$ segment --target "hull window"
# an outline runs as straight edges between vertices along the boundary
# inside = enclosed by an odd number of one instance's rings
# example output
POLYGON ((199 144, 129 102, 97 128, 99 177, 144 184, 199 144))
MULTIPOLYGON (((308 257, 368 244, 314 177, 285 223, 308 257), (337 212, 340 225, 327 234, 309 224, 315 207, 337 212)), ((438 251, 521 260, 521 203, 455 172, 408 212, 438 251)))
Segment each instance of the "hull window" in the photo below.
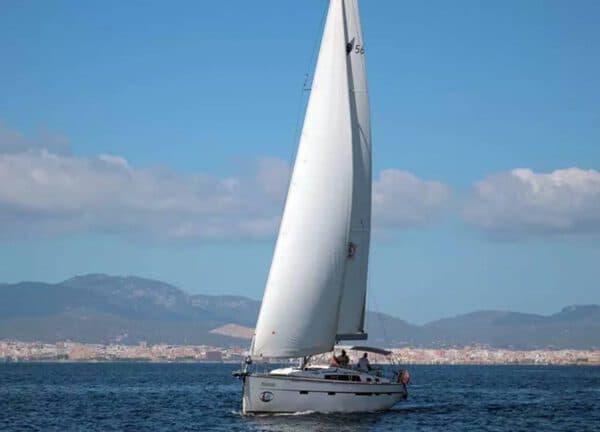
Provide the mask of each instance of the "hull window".
POLYGON ((323 377, 327 380, 348 381, 356 382, 360 382, 361 380, 359 376, 353 375, 326 375, 323 377))

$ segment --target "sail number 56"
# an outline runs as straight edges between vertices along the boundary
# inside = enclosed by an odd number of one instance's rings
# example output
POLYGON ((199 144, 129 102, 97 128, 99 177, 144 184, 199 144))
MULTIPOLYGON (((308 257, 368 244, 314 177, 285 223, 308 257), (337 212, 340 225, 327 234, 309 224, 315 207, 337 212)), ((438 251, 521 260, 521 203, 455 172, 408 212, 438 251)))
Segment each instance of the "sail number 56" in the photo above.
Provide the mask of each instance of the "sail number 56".
POLYGON ((354 49, 354 53, 359 54, 363 54, 365 53, 365 49, 363 45, 357 44, 354 49))

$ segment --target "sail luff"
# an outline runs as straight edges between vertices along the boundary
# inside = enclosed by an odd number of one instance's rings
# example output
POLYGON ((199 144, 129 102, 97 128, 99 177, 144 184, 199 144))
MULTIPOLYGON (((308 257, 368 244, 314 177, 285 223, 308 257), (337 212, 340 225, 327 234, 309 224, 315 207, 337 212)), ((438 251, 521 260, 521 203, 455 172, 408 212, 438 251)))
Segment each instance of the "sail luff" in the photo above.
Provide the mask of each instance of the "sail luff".
POLYGON ((345 51, 344 19, 341 0, 331 0, 297 154, 276 246, 258 320, 251 353, 252 357, 300 357, 330 350, 335 342, 342 287, 347 261, 347 249, 352 201, 352 137, 350 113, 350 100, 345 51))
POLYGON ((371 220, 371 141, 370 114, 367 84, 364 40, 361 27, 357 0, 344 0, 344 17, 347 46, 347 62, 349 85, 352 131, 353 161, 353 191, 349 240, 349 253, 343 285, 337 336, 338 340, 365 339, 364 326, 371 220))

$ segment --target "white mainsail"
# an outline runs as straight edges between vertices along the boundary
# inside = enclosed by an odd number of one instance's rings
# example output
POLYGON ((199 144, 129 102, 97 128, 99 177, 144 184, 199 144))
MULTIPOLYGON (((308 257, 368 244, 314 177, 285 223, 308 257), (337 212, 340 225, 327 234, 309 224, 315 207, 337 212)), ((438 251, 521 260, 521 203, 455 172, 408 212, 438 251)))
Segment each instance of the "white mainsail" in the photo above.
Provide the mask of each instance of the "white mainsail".
POLYGON ((347 263, 341 301, 337 334, 337 340, 363 339, 367 338, 364 328, 371 219, 371 194, 372 186, 371 163, 371 130, 364 43, 357 0, 344 0, 344 7, 346 30, 348 69, 352 121, 353 151, 353 195, 349 239, 352 255, 347 263))
POLYGON ((340 333, 360 333, 363 329, 370 222, 371 182, 370 130, 364 61, 362 47, 356 0, 331 0, 301 137, 282 220, 251 351, 252 357, 299 357, 331 350, 340 333))

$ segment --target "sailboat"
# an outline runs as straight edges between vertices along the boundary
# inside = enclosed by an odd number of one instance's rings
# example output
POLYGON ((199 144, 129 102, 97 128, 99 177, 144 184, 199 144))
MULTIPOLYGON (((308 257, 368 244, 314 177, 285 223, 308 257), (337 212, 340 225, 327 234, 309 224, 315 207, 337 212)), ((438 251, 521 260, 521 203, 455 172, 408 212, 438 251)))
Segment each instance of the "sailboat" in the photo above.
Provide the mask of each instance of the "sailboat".
MULTIPOLYGON (((309 363, 310 356, 331 351, 338 342, 366 339, 365 312, 371 217, 371 133, 364 46, 357 0, 330 0, 326 21, 297 153, 281 223, 249 358, 238 376, 243 379, 243 413, 279 413, 305 411, 334 412, 376 411, 389 408, 408 395, 403 373, 396 372, 397 379, 385 377, 373 371, 309 363), (251 364, 266 359, 293 359, 302 359, 297 367, 280 368, 266 372, 251 371, 251 364)), ((357 346, 362 351, 389 354, 386 350, 357 346)))

